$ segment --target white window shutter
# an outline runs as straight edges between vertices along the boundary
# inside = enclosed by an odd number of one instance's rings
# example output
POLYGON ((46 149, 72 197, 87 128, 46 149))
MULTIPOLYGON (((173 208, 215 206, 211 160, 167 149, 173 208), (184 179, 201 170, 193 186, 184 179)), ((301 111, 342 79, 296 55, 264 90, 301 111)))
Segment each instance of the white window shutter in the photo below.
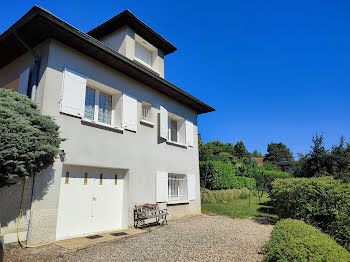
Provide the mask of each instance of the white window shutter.
POLYGON ((85 99, 86 85, 86 77, 80 74, 75 72, 68 69, 65 69, 63 73, 63 81, 61 101, 61 112, 74 116, 83 117, 85 99))
POLYGON ((189 201, 194 200, 196 200, 196 188, 195 175, 193 174, 187 174, 187 178, 188 194, 188 199, 189 201))
POLYGON ((187 120, 185 121, 186 127, 186 142, 187 146, 194 147, 194 127, 192 122, 187 120))
POLYGON ((168 173, 163 171, 157 171, 156 174, 156 202, 167 202, 168 200, 168 173))
POLYGON ((164 107, 160 106, 160 137, 167 140, 168 138, 168 132, 169 134, 168 127, 168 112, 164 107))
POLYGON ((137 129, 137 99, 131 96, 124 93, 122 102, 123 106, 122 113, 122 127, 128 130, 135 131, 136 133, 137 129))
POLYGON ((22 94, 27 95, 28 87, 29 80, 30 68, 27 68, 25 71, 20 74, 18 90, 18 93, 22 94))

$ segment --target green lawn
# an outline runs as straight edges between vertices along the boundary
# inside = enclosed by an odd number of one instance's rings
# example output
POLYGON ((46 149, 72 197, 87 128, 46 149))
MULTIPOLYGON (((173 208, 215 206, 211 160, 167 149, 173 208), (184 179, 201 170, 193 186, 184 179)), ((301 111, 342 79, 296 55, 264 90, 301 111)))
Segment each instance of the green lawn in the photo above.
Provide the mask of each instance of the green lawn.
POLYGON ((206 202, 202 203, 202 213, 214 213, 218 215, 227 216, 233 218, 244 218, 251 217, 266 216, 276 218, 277 216, 273 214, 273 210, 269 203, 269 199, 265 193, 262 198, 260 204, 258 197, 252 196, 251 202, 251 206, 249 209, 249 199, 238 199, 229 201, 225 203, 212 203, 206 202))

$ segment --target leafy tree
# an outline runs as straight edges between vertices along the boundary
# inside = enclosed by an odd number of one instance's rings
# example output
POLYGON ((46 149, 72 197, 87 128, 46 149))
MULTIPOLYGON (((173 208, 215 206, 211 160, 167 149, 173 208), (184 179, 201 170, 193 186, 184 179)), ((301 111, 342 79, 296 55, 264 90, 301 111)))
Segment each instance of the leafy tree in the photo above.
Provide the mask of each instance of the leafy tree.
POLYGON ((280 142, 281 143, 272 143, 268 144, 267 151, 268 152, 265 156, 265 159, 273 163, 283 161, 288 161, 292 162, 293 161, 293 157, 291 152, 289 148, 287 146, 280 142))
POLYGON ((241 141, 237 141, 237 142, 234 146, 234 156, 240 158, 246 157, 250 157, 250 155, 243 142, 241 141))
POLYGON ((15 179, 27 177, 44 169, 54 162, 54 159, 59 152, 59 145, 62 140, 59 136, 59 128, 52 119, 52 117, 41 115, 35 103, 25 96, 17 93, 10 89, 0 88, 0 187, 6 185, 13 183, 15 179))
POLYGON ((221 141, 217 140, 218 141, 211 141, 206 143, 205 145, 208 151, 209 156, 211 157, 216 156, 221 152, 223 152, 223 143, 222 145, 221 141))
POLYGON ((233 156, 235 151, 234 150, 234 145, 228 142, 228 143, 223 144, 223 152, 225 152, 233 156))
POLYGON ((198 140, 199 156, 199 160, 202 161, 206 161, 208 158, 208 149, 201 139, 201 137, 202 136, 198 135, 198 140))
POLYGON ((226 152, 220 152, 218 155, 217 160, 220 161, 227 163, 231 163, 235 160, 233 160, 234 157, 230 154, 226 152))
POLYGON ((260 151, 259 153, 257 149, 256 148, 252 154, 252 157, 257 158, 263 158, 264 156, 260 151))

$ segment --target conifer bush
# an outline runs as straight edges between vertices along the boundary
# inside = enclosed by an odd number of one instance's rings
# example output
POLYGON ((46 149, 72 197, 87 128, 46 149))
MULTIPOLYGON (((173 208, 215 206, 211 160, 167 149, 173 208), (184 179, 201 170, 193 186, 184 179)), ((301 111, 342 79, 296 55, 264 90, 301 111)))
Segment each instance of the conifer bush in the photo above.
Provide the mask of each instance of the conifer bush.
POLYGON ((54 162, 55 158, 59 152, 59 146, 62 140, 59 136, 59 127, 50 116, 41 115, 36 104, 27 97, 9 89, 0 88, 0 187, 6 185, 13 183, 17 178, 24 178, 42 170, 54 162))

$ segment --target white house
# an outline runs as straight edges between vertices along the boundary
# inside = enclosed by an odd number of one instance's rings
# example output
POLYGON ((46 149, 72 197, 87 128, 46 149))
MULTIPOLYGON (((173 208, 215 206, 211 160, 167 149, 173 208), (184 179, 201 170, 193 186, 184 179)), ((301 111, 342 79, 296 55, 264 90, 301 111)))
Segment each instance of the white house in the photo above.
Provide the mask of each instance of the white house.
MULTIPOLYGON (((60 127, 62 137, 68 139, 61 144, 62 152, 53 165, 29 181, 25 192, 24 211, 20 226, 20 236, 22 240, 27 239, 29 244, 35 244, 126 228, 133 225, 133 209, 136 204, 157 203, 168 209, 170 219, 201 214, 199 175, 197 115, 215 110, 213 108, 164 79, 165 56, 175 51, 175 47, 127 10, 116 16, 86 34, 40 7, 35 6, 11 27, 0 36, 0 87, 11 88, 32 98, 38 105, 42 114, 53 116, 60 127)), ((17 241, 16 231, 22 184, 0 189, 0 218, 6 242, 17 241)))

